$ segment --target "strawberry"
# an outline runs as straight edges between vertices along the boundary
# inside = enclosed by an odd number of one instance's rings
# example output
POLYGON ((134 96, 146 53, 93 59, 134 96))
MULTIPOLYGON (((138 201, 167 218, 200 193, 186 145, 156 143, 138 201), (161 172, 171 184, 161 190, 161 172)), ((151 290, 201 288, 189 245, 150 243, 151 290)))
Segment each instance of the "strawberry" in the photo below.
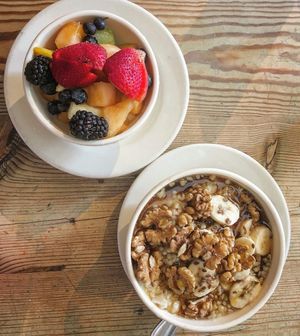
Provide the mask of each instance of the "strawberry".
POLYGON ((104 48, 98 45, 89 43, 79 43, 67 47, 56 50, 53 54, 51 69, 53 76, 59 84, 66 88, 85 87, 93 83, 98 79, 98 75, 101 71, 106 60, 106 52, 104 48))
POLYGON ((103 69, 109 81, 120 91, 125 95, 130 98, 135 100, 142 101, 145 97, 147 93, 148 85, 148 75, 143 56, 139 51, 133 48, 124 48, 119 51, 112 56, 108 58, 105 64, 103 69))

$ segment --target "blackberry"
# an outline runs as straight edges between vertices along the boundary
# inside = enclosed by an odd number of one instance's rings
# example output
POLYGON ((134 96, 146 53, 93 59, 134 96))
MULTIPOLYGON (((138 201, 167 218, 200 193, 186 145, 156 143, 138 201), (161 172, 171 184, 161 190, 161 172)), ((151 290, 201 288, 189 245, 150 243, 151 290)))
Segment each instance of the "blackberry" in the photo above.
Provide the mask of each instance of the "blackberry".
POLYGON ((98 17, 94 19, 94 24, 98 30, 104 30, 106 27, 106 23, 105 21, 107 18, 98 17))
POLYGON ((50 65, 51 59, 43 56, 37 56, 26 65, 24 74, 27 80, 34 85, 38 86, 39 85, 43 85, 54 81, 54 80, 51 73, 49 65, 50 65))
POLYGON ((86 91, 80 88, 76 88, 78 89, 73 89, 71 93, 71 99, 76 105, 85 103, 87 100, 87 96, 86 91))
POLYGON ((72 135, 78 138, 85 140, 94 140, 101 139, 106 137, 108 133, 108 124, 106 120, 102 117, 97 116, 90 112, 84 110, 80 110, 70 119, 70 130, 72 135))
POLYGON ((48 103, 48 110, 50 114, 55 115, 59 114, 68 110, 70 105, 66 103, 63 103, 57 100, 49 102, 48 103))
POLYGON ((83 24, 83 28, 84 32, 88 35, 93 35, 95 34, 97 29, 94 23, 88 22, 83 24))
POLYGON ((68 104, 69 103, 72 101, 72 91, 68 89, 64 89, 64 90, 60 92, 58 97, 60 102, 68 104))
POLYGON ((52 81, 52 82, 44 84, 43 83, 40 87, 43 92, 48 95, 54 95, 56 94, 56 90, 57 84, 55 81, 52 81))
POLYGON ((94 44, 98 44, 98 43, 97 39, 93 36, 91 35, 87 35, 83 38, 83 42, 93 43, 94 44))

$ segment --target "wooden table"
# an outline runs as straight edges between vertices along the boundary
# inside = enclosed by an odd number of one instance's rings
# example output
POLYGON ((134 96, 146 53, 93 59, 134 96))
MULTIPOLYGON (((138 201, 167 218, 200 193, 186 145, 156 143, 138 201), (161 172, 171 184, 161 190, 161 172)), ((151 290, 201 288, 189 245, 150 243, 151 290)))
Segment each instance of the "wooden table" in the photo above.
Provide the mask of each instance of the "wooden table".
MULTIPOLYGON (((0 91, 0 310, 0 334, 5 336, 14 335, 123 335, 148 335, 158 320, 140 301, 123 272, 117 250, 117 224, 120 207, 127 191, 138 173, 110 180, 91 180, 75 177, 56 170, 41 160, 26 147, 12 128, 5 106, 3 90, 3 73, 8 52, 19 31, 35 14, 54 1, 48 0, 0 0, 0 91)), ((157 16, 170 30, 180 45, 188 65, 191 83, 189 110, 183 127, 171 148, 194 143, 220 143, 235 147, 251 155, 271 172, 283 190, 289 206, 292 222, 292 235, 290 252, 280 284, 271 299, 259 313, 247 322, 229 331, 215 335, 300 335, 300 96, 300 1, 266 1, 170 0, 166 1, 146 0, 136 2, 157 16)), ((182 331, 178 335, 193 335, 182 331)))

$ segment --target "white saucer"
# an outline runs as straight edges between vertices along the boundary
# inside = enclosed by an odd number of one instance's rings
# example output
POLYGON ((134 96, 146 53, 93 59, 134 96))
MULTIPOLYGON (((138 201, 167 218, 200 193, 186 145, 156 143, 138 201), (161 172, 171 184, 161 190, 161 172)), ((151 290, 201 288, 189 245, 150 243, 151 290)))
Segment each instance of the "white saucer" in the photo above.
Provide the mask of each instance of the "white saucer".
POLYGON ((244 153, 235 149, 221 145, 211 144, 194 144, 175 149, 163 155, 147 167, 136 179, 129 190, 125 198, 120 212, 118 226, 118 243, 119 253, 123 267, 126 272, 125 259, 126 252, 125 247, 128 227, 135 210, 146 194, 160 182, 173 175, 188 169, 199 168, 213 168, 224 169, 238 174, 246 178, 263 190, 273 203, 277 210, 282 221, 285 235, 286 249, 286 255, 288 254, 290 239, 291 224, 287 204, 281 190, 276 182, 266 169, 255 160, 244 153))
POLYGON ((181 127, 187 110, 189 95, 189 81, 187 69, 182 53, 174 38, 162 23, 151 14, 142 8, 128 1, 120 0, 62 0, 48 7, 33 18, 20 33, 11 50, 7 61, 4 82, 6 103, 10 117, 16 129, 27 145, 42 159, 57 168, 72 174, 86 177, 99 178, 105 178, 119 176, 131 173, 144 167, 164 152, 174 139, 181 127), (137 27, 143 34, 151 45, 156 56, 160 74, 160 90, 157 102, 151 115, 143 126, 130 136, 119 143, 104 146, 82 146, 62 141, 56 137, 40 124, 33 114, 24 96, 21 73, 23 64, 27 51, 26 47, 30 45, 40 30, 57 18, 70 13, 70 11, 86 10, 87 9, 104 10, 123 17, 137 27))

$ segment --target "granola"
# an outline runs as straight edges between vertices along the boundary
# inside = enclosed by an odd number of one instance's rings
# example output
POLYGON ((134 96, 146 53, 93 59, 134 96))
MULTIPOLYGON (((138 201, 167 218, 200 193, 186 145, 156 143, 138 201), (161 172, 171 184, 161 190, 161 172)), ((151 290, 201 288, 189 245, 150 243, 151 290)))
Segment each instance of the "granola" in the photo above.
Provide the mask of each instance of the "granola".
POLYGON ((235 183, 218 176, 196 175, 181 179, 160 190, 146 206, 137 222, 132 240, 132 260, 136 276, 152 301, 159 307, 167 310, 171 313, 194 319, 213 318, 228 314, 249 304, 258 294, 270 268, 272 256, 272 235, 266 215, 251 193, 235 183))

